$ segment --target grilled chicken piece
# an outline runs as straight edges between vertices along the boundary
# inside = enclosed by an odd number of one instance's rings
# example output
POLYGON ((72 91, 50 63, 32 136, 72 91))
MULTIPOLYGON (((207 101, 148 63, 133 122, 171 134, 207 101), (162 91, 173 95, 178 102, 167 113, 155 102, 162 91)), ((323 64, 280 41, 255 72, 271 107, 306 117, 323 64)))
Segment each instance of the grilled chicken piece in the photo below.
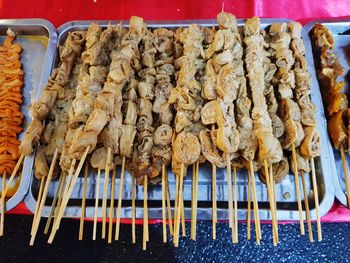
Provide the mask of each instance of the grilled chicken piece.
POLYGON ((44 146, 39 146, 37 149, 35 157, 34 168, 34 174, 35 178, 39 180, 43 177, 47 176, 49 171, 49 166, 47 162, 45 154, 45 150, 46 150, 44 146))
POLYGON ((215 144, 214 144, 210 135, 210 131, 206 130, 201 130, 199 134, 199 138, 201 143, 201 149, 202 153, 207 160, 214 165, 215 165, 220 168, 224 168, 226 164, 225 158, 222 157, 219 152, 215 144))
POLYGON ((37 119, 33 119, 31 123, 29 125, 27 129, 19 147, 21 153, 22 153, 27 156, 32 154, 33 152, 33 146, 37 144, 39 142, 41 134, 44 129, 44 125, 43 125, 42 121, 41 121, 37 119))
POLYGON ((136 134, 136 127, 132 125, 122 125, 121 129, 120 146, 120 152, 121 156, 131 158, 133 146, 134 139, 136 134))
MULTIPOLYGON (((273 163, 272 166, 273 177, 275 182, 275 183, 279 183, 288 175, 289 171, 289 163, 287 158, 285 157, 283 157, 281 161, 277 163, 273 163)), ((259 177, 260 181, 266 184, 266 178, 265 169, 263 166, 259 171, 259 177)))
POLYGON ((319 132, 314 128, 316 127, 305 127, 304 130, 305 136, 300 146, 300 154, 305 158, 309 159, 318 156, 320 156, 321 152, 320 146, 320 136, 319 132))
POLYGON ((173 144, 173 153, 175 157, 176 155, 175 159, 182 163, 186 165, 189 165, 195 163, 198 159, 201 152, 201 146, 199 142, 198 137, 191 133, 187 132, 182 132, 177 135, 177 136, 173 144))
POLYGON ((154 133, 154 137, 153 140, 155 144, 156 145, 160 145, 165 146, 170 144, 172 139, 173 134, 172 127, 166 124, 162 124, 161 126, 157 127, 157 128, 154 133))

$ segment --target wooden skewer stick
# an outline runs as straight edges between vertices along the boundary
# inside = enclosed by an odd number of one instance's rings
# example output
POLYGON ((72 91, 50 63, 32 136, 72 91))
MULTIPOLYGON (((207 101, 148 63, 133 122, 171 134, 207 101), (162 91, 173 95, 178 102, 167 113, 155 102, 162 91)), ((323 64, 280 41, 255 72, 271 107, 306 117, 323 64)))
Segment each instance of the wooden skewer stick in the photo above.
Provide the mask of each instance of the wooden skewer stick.
POLYGON ((247 208, 247 240, 250 240, 251 236, 251 186, 250 171, 248 171, 248 181, 247 186, 248 184, 247 197, 247 203, 248 201, 247 208))
POLYGON ((135 176, 132 172, 131 174, 132 178, 132 243, 135 244, 136 242, 136 206, 135 201, 136 195, 136 191, 135 186, 136 188, 135 180, 135 176))
POLYGON ((89 165, 87 161, 85 164, 84 175, 83 190, 82 197, 81 214, 79 230, 79 234, 78 238, 79 240, 83 240, 84 224, 86 209, 86 198, 87 184, 89 165))
POLYGON ((309 240, 310 242, 314 242, 312 230, 312 226, 310 218, 310 213, 308 200, 306 187, 305 176, 303 171, 301 171, 302 184, 303 190, 304 201, 305 209, 305 213, 307 221, 308 230, 309 234, 309 240))
POLYGON ((24 158, 24 154, 22 153, 7 183, 5 188, 2 192, 0 203, 1 205, 1 217, 0 222, 0 236, 3 236, 4 223, 5 205, 6 195, 10 187, 15 176, 16 176, 20 166, 22 163, 24 158))
POLYGON ((167 211, 168 219, 169 229, 170 235, 173 235, 173 228, 172 215, 170 199, 170 196, 168 182, 168 174, 166 169, 165 172, 165 183, 166 193, 167 211))
POLYGON ((44 234, 48 234, 48 231, 53 217, 55 213, 58 198, 62 183, 63 179, 61 178, 63 178, 62 174, 61 174, 57 188, 55 192, 53 201, 51 207, 50 213, 48 218, 47 219, 44 231, 44 234))
POLYGON ((49 188, 56 163, 58 155, 58 148, 56 148, 54 154, 53 159, 51 163, 49 171, 45 185, 44 191, 41 199, 40 204, 38 211, 38 213, 35 217, 35 221, 33 234, 32 234, 30 242, 30 246, 32 246, 34 243, 38 229, 40 222, 42 211, 45 204, 49 188))
POLYGON ((99 167, 97 174, 96 180, 95 195, 95 206, 94 211, 93 228, 93 235, 92 240, 96 240, 97 222, 98 213, 99 199, 99 192, 100 184, 101 170, 99 167))
POLYGON ((148 179, 147 177, 146 193, 146 239, 148 243, 149 241, 149 227, 148 212, 148 179))
POLYGON ((31 235, 33 235, 34 231, 35 220, 37 213, 38 215, 38 210, 39 208, 42 195, 45 183, 46 176, 40 179, 40 184, 37 200, 35 210, 34 212, 32 225, 31 230, 31 235))
POLYGON ((115 240, 119 240, 120 224, 121 210, 122 200, 123 186, 125 170, 125 162, 126 158, 124 157, 123 156, 122 161, 121 171, 119 188, 118 199, 117 216, 116 225, 115 240))
POLYGON ((185 217, 184 202, 184 197, 182 196, 181 202, 180 206, 181 204, 181 215, 182 231, 182 236, 185 237, 186 237, 186 230, 185 217))
POLYGON ((112 242, 113 223, 114 213, 114 198, 115 188, 116 170, 116 166, 114 166, 113 169, 111 183, 112 184, 111 191, 110 203, 109 216, 109 221, 108 238, 108 243, 111 244, 112 242))
POLYGON ((86 158, 90 148, 90 145, 88 145, 84 152, 76 170, 73 178, 72 179, 66 194, 63 197, 61 205, 57 215, 56 221, 54 223, 51 233, 49 237, 48 242, 50 244, 52 243, 56 233, 58 229, 65 210, 68 203, 73 190, 77 179, 79 175, 86 158))
POLYGON ((178 208, 177 210, 178 205, 179 189, 179 176, 177 175, 175 175, 176 180, 175 187, 175 196, 174 213, 174 234, 173 243, 175 244, 176 231, 177 223, 177 218, 178 208))
POLYGON ((311 158, 311 166, 312 178, 313 188, 314 192, 315 206, 317 221, 317 225, 318 241, 322 241, 322 231, 320 218, 319 209, 319 201, 317 184, 316 175, 315 169, 314 158, 311 158))
POLYGON ((231 166, 230 155, 228 154, 226 154, 226 167, 227 175, 228 193, 228 208, 229 226, 231 228, 233 228, 233 212, 232 193, 232 181, 231 170, 231 166))
POLYGON ((294 168, 295 185, 296 189, 297 198, 299 217, 300 227, 300 231, 301 235, 305 235, 304 225, 303 221, 302 212, 301 195, 300 196, 299 181, 298 168, 297 163, 295 146, 293 142, 292 147, 292 156, 294 168))
POLYGON ((101 238, 104 239, 105 239, 106 235, 107 207, 107 197, 108 193, 109 177, 110 166, 111 158, 111 149, 112 148, 108 147, 107 152, 107 156, 105 169, 104 186, 103 194, 102 207, 102 234, 101 238))
POLYGON ((63 191, 63 195, 64 197, 67 193, 72 181, 74 171, 77 159, 73 159, 69 170, 68 173, 66 180, 66 183, 63 191))
POLYGON ((235 165, 233 166, 234 184, 234 194, 233 199, 234 197, 234 238, 233 243, 238 243, 238 213, 237 188, 237 170, 235 165))
POLYGON ((273 241, 273 245, 276 246, 277 246, 277 235, 276 224, 274 208, 273 194, 271 190, 270 177, 268 169, 268 165, 266 160, 264 160, 264 167, 266 184, 268 193, 268 197, 270 206, 270 211, 272 219, 272 225, 273 241))
POLYGON ((349 169, 345 153, 343 145, 340 145, 340 150, 342 162, 342 166, 344 174, 344 178, 346 187, 347 205, 350 210, 350 189, 349 172, 348 168, 349 169))
POLYGON ((217 214, 217 209, 216 192, 216 184, 217 186, 216 179, 216 165, 214 164, 212 164, 212 237, 214 241, 216 238, 216 232, 217 214))
POLYGON ((55 211, 54 220, 53 224, 55 224, 56 220, 57 220, 57 216, 58 212, 60 209, 62 202, 64 190, 65 186, 67 182, 67 177, 66 173, 63 173, 63 179, 61 187, 59 194, 58 200, 57 203, 57 207, 55 211))
POLYGON ((260 226, 259 211, 257 199, 256 188, 255 182, 254 171, 253 163, 254 162, 250 161, 250 172, 249 174, 251 178, 252 191, 253 203, 254 215, 255 223, 256 237, 256 241, 258 245, 260 245, 261 235, 260 226))
POLYGON ((271 163, 269 171, 270 181, 272 192, 273 202, 274 206, 275 220, 275 226, 277 233, 276 240, 278 244, 279 242, 278 225, 277 210, 276 191, 275 180, 273 174, 272 164, 271 163))
MULTIPOLYGON (((192 196, 191 209, 191 238, 192 240, 196 240, 196 223, 194 219, 195 219, 195 192, 196 174, 196 164, 193 164, 192 167, 192 187, 191 192, 192 196)), ((176 191, 176 199, 177 197, 177 193, 178 193, 177 189, 178 185, 177 183, 176 191)), ((176 201, 175 203, 175 211, 176 213, 176 201)), ((176 214, 175 213, 175 218, 176 218, 176 214)), ((177 182, 177 180, 175 181, 177 182)))
MULTIPOLYGON (((0 203, 1 207, 1 222, 4 222, 5 210, 5 200, 6 196, 5 198, 1 198, 1 205, 0 203)), ((5 170, 2 176, 2 194, 4 193, 6 182, 6 170, 5 170)), ((4 224, 1 224, 0 229, 1 227, 0 232, 0 236, 3 236, 4 230, 4 224)))
POLYGON ((180 222, 181 209, 181 204, 180 204, 183 197, 183 181, 185 166, 184 164, 181 164, 180 173, 178 192, 178 203, 176 209, 176 217, 175 222, 176 222, 175 226, 174 237, 174 246, 177 247, 178 247, 179 241, 179 230, 180 226, 179 222, 180 222))
POLYGON ((166 192, 165 179, 165 164, 163 164, 162 167, 162 183, 161 181, 162 187, 162 215, 163 233, 163 243, 167 243, 167 236, 166 219, 166 195, 165 190, 166 192))
POLYGON ((148 236, 148 221, 147 216, 148 218, 147 208, 148 210, 147 204, 148 186, 148 180, 147 176, 144 176, 144 207, 143 216, 144 214, 143 223, 143 242, 142 249, 145 250, 146 250, 147 246, 148 236))

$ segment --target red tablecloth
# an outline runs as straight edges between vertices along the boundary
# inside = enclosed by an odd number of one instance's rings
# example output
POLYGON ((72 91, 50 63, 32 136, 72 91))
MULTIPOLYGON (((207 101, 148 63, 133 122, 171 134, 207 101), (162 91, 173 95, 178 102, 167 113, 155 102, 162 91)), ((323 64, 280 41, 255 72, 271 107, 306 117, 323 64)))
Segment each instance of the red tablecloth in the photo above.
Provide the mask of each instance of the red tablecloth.
MULTIPOLYGON (((0 0, 0 18, 43 18, 49 20, 57 27, 68 21, 77 20, 125 20, 129 19, 131 15, 137 15, 149 20, 170 20, 193 19, 202 19, 215 18, 217 13, 221 11, 224 6, 225 11, 231 12, 239 18, 244 18, 256 15, 261 17, 278 18, 287 18, 296 20, 302 23, 306 23, 311 20, 322 18, 350 18, 350 0, 277 0, 255 0, 217 1, 175 0, 171 1, 167 0, 135 0, 131 1, 99 0, 72 0, 50 1, 44 0, 34 1, 12 0, 0 0)), ((322 221, 333 222, 339 222, 350 221, 350 212, 344 207, 336 202, 327 215, 322 218, 322 221)), ((23 203, 10 213, 20 213, 27 214, 28 211, 23 203)))

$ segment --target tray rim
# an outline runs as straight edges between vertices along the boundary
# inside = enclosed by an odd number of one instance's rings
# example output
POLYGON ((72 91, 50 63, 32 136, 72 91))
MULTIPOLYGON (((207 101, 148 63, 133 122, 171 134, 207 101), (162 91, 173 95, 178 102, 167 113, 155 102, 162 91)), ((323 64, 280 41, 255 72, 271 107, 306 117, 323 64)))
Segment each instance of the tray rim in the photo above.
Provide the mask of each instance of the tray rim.
MULTIPOLYGON (((309 55, 307 56, 309 71, 312 78, 312 90, 317 90, 317 97, 321 104, 318 110, 324 115, 322 100, 314 66, 314 62, 312 54, 311 43, 309 36, 304 27, 302 28, 302 37, 309 55)), ((210 26, 217 25, 216 19, 200 19, 196 20, 144 20, 148 27, 167 26, 171 26, 175 27, 182 26, 187 26, 190 24, 199 24, 205 26, 210 26)), ((83 27, 87 28, 92 22, 94 22, 101 26, 106 26, 110 23, 115 24, 120 22, 124 25, 129 26, 129 20, 73 20, 65 23, 58 27, 58 39, 73 27, 83 27)), ((325 198, 323 198, 319 205, 320 211, 320 216, 324 215, 329 211, 333 204, 334 200, 334 188, 333 181, 322 173, 325 190, 325 198)), ((277 211, 279 220, 298 220, 298 210, 291 210, 289 211, 280 209, 277 211)), ((331 173, 333 178, 335 168, 335 162, 330 142, 328 137, 326 137, 326 146, 325 148, 328 152, 331 173)), ((25 203, 30 211, 34 213, 36 200, 34 198, 32 191, 29 191, 25 199, 25 203)), ((285 18, 260 18, 261 24, 269 24, 279 22, 297 22, 297 21, 285 18)), ((261 220, 271 220, 271 216, 269 211, 264 209, 260 209, 259 214, 267 216, 261 218, 261 220)), ((72 211, 76 207, 72 206, 68 207, 63 215, 70 218, 75 217, 80 217, 80 212, 76 216, 68 215, 67 211, 70 207, 72 211)), ((149 208, 149 217, 152 218, 152 215, 160 208, 149 208)), ((310 212, 311 219, 316 219, 316 211, 314 207, 310 212)), ((217 208, 218 214, 221 213, 227 214, 227 209, 217 208)), ((44 211, 44 216, 48 215, 50 207, 45 206, 44 211)), ((318 123, 318 127, 326 128, 325 120, 322 123, 318 123)), ((237 19, 237 24, 241 26, 245 19, 237 19)), ((123 206, 122 209, 122 215, 124 211, 129 209, 130 207, 123 206)), ((198 209, 198 211, 205 210, 211 211, 211 209, 206 208, 198 209)), ((207 212, 207 218, 200 218, 203 219, 210 219, 207 212)), ((304 213, 303 215, 304 220, 306 219, 304 213)), ((241 212, 246 210, 239 209, 241 212)), ((153 218, 158 219, 159 217, 153 218)))
MULTIPOLYGON (((333 24, 337 25, 342 24, 348 24, 350 29, 350 19, 348 18, 346 19, 342 18, 337 21, 333 19, 320 19, 311 21, 307 23, 304 27, 308 34, 308 36, 313 26, 318 23, 323 24, 333 24)), ((338 201, 347 208, 347 198, 345 193, 342 188, 337 174, 337 170, 335 170, 334 179, 334 184, 335 196, 338 201)), ((328 129, 327 132, 327 136, 329 136, 328 133, 328 129)), ((317 81, 318 83, 318 79, 317 77, 317 81)), ((334 148, 332 145, 332 149, 334 148)))
MULTIPOLYGON (((46 29, 48 36, 48 44, 44 60, 43 68, 41 72, 41 75, 39 83, 39 87, 33 87, 33 90, 37 89, 41 89, 45 84, 51 73, 52 66, 53 54, 57 41, 57 33, 56 29, 51 22, 45 19, 37 18, 30 18, 28 19, 0 19, 0 26, 40 26, 46 29)), ((27 175, 24 171, 30 167, 30 162, 33 162, 33 156, 25 157, 23 163, 22 172, 22 176, 19 187, 14 195, 6 201, 5 207, 5 211, 9 211, 14 208, 24 200, 29 190, 31 183, 31 177, 27 175)))

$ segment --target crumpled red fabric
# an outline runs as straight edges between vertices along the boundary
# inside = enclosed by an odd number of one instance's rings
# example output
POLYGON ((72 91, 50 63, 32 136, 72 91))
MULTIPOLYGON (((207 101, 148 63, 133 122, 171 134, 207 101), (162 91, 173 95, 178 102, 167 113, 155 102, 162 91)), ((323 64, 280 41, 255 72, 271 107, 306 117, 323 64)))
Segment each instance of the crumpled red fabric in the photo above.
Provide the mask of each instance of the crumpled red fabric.
MULTIPOLYGON (((124 0, 120 1, 112 0, 71 0, 49 1, 43 0, 33 1, 11 0, 0 0, 0 16, 2 19, 9 18, 43 18, 49 20, 57 27, 68 21, 77 20, 128 20, 131 15, 137 15, 149 20, 167 20, 202 19, 211 19, 216 17, 217 13, 223 9, 234 14, 239 18, 244 18, 251 17, 255 15, 267 18, 287 18, 298 21, 305 24, 311 20, 329 18, 335 19, 344 18, 350 18, 350 0, 311 0, 307 1, 303 0, 240 0, 230 1, 224 0, 220 1, 174 0, 136 0, 130 1, 124 0)), ((322 222, 350 222, 350 211, 336 201, 328 214, 322 217, 322 222)), ((24 214, 28 213, 23 204, 23 203, 10 213, 18 213, 24 214)))

